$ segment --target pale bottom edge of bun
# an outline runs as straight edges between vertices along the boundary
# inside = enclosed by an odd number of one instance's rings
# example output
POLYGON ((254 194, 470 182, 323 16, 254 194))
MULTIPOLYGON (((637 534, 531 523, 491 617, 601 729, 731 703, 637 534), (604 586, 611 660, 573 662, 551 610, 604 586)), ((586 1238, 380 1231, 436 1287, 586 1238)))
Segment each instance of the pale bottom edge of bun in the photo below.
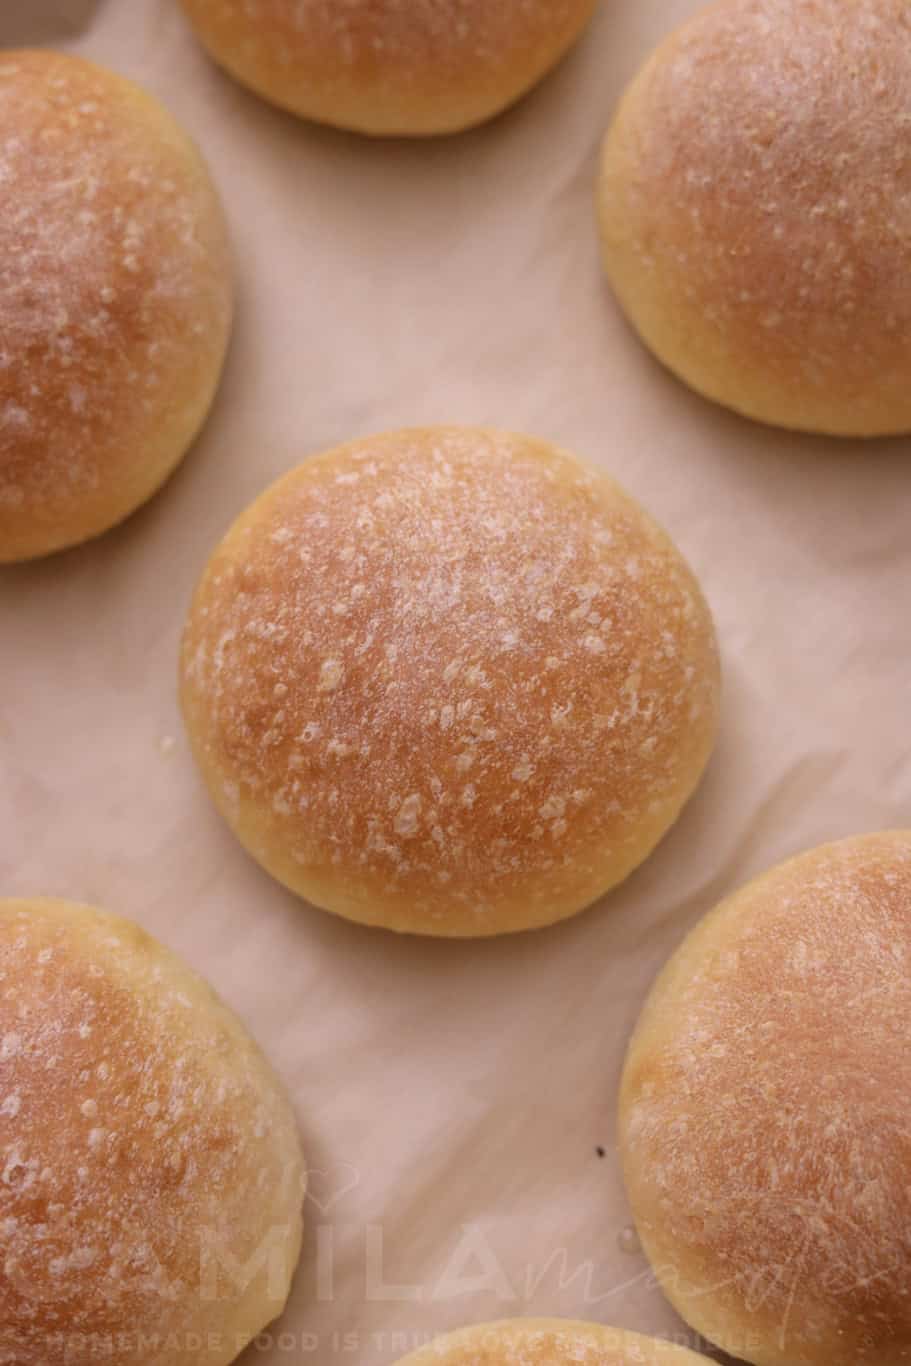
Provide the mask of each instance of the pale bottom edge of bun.
POLYGON ((71 528, 57 535, 49 534, 42 539, 39 526, 31 535, 21 537, 18 544, 5 545, 0 532, 0 567, 35 563, 66 551, 76 549, 99 539, 126 523, 161 492, 187 458, 206 427, 218 394, 227 353, 227 344, 221 356, 214 378, 204 390, 181 436, 165 459, 149 460, 146 479, 137 479, 129 499, 119 502, 117 510, 93 516, 88 525, 78 531, 71 528))
POLYGON ((590 879, 584 890, 543 901, 529 914, 528 892, 518 894, 481 913, 470 913, 459 907, 450 913, 410 912, 404 897, 393 900, 370 895, 367 889, 355 894, 340 889, 338 876, 306 869, 276 847, 267 822, 253 803, 243 801, 238 809, 227 811, 219 782, 212 778, 209 768, 193 743, 193 728, 189 728, 191 745, 208 791, 226 826, 254 862, 276 881, 308 905, 354 923, 397 933, 444 939, 482 939, 546 929, 585 912, 622 885, 648 860, 679 820, 701 782, 711 755, 706 756, 683 795, 668 803, 635 840, 628 843, 621 858, 603 859, 601 875, 590 879))
POLYGON ((251 94, 290 115, 325 128, 374 139, 429 139, 455 136, 478 129, 514 109, 561 67, 581 40, 596 11, 598 0, 590 0, 587 13, 571 36, 543 64, 503 90, 466 94, 463 99, 417 96, 411 105, 400 99, 384 99, 384 108, 375 92, 317 92, 311 94, 296 86, 293 91, 279 89, 277 85, 247 69, 241 59, 219 49, 194 26, 195 35, 212 63, 251 94))
POLYGON ((445 109, 440 103, 408 111, 399 109, 377 116, 375 111, 361 112, 350 106, 329 112, 324 101, 287 96, 233 67, 224 58, 209 51, 208 56, 217 67, 250 94, 288 115, 321 128, 381 142, 400 140, 431 141, 438 138, 447 138, 474 131, 504 116, 525 100, 549 72, 518 92, 492 99, 481 104, 473 100, 468 107, 445 109))
POLYGON ((299 1270, 303 1243, 303 1216, 299 1215, 290 1233, 285 1260, 287 1271, 287 1287, 282 1300, 257 1296, 241 1306, 229 1331, 224 1334, 225 1350, 231 1354, 216 1362, 204 1349, 199 1358, 200 1366, 229 1366, 274 1325, 278 1324, 286 1312, 294 1285, 294 1279, 299 1270))
MULTIPOLYGON (((624 284, 625 272, 622 262, 615 262, 608 247, 602 249, 602 260, 607 281, 624 318, 641 345, 664 370, 698 397, 741 418, 769 429, 849 443, 902 437, 911 434, 911 402, 907 412, 892 416, 883 415, 875 419, 858 416, 837 418, 825 412, 825 401, 821 399, 812 405, 799 405, 784 395, 778 405, 774 399, 762 400, 751 396, 747 386, 734 375, 719 374, 716 380, 708 378, 703 365, 697 369, 688 363, 682 347, 667 340, 665 327, 658 322, 646 320, 628 285, 624 284)), ((911 395, 911 374, 909 370, 908 384, 911 395)))
MULTIPOLYGON (((680 1256, 671 1256, 662 1250, 641 1220, 634 1220, 638 1237, 661 1292, 678 1315, 699 1339, 732 1357, 755 1366, 807 1366, 807 1358, 795 1358, 793 1352, 786 1351, 781 1325, 757 1323, 756 1315, 744 1317, 712 1300, 710 1288, 688 1278, 680 1256)), ((821 1355, 812 1366, 827 1366, 821 1355)))

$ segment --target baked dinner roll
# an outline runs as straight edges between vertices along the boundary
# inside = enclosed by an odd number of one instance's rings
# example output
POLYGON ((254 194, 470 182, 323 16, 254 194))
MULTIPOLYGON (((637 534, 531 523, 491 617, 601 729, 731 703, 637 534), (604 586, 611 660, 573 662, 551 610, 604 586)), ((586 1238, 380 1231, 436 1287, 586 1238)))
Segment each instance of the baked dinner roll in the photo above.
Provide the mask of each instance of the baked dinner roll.
POLYGON ((248 1033, 201 979, 131 922, 82 906, 55 901, 0 901, 0 1222, 3 1274, 0 1278, 0 1360, 19 1366, 93 1366, 105 1360, 124 1366, 225 1366, 284 1306, 300 1246, 304 1166, 292 1111, 280 1084, 248 1033))
POLYGON ((768 873, 726 901, 695 929, 658 979, 634 1034, 621 1087, 620 1142, 629 1196, 644 1247, 672 1303, 703 1336, 758 1366, 897 1366, 911 1356, 911 831, 862 837, 816 849, 768 873))
POLYGON ((646 343, 667 366, 703 395, 767 424, 843 436, 872 436, 911 431, 911 160, 907 152, 911 117, 911 44, 905 0, 724 0, 701 12, 660 47, 627 92, 605 144, 599 190, 605 266, 618 299, 646 343))
POLYGON ((3 205, 0 220, 0 563, 40 556, 94 537, 120 521, 152 495, 180 461, 204 420, 216 389, 229 337, 232 289, 226 231, 219 202, 200 155, 159 103, 123 78, 80 59, 45 51, 0 51, 0 183, 3 205))
POLYGON ((218 64, 261 96, 298 115, 349 130, 376 135, 420 136, 455 132, 483 122, 517 101, 557 63, 581 34, 597 6, 595 0, 407 0, 239 0, 181 0, 201 41, 218 64))
POLYGON ((316 905, 368 924, 449 937, 492 935, 550 924, 580 910, 633 871, 672 824, 703 773, 715 736, 720 685, 711 617, 694 578, 667 536, 610 479, 541 441, 494 431, 439 427, 372 436, 311 459, 274 485, 242 516, 215 552, 195 596, 183 640, 182 703, 193 748, 215 803, 246 847, 275 877, 316 905))
POLYGON ((470 1327, 442 1338, 402 1360, 397 1366, 700 1366, 709 1366, 705 1357, 666 1342, 599 1325, 559 1319, 523 1319, 470 1327))

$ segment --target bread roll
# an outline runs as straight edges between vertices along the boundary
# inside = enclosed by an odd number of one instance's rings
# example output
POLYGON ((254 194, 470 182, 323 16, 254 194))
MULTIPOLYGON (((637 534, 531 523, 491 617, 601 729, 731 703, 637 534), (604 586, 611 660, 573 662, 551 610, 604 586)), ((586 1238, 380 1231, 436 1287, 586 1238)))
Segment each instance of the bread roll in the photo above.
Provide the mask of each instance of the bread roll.
POLYGON ((129 81, 83 60, 45 51, 0 52, 0 181, 4 203, 0 229, 0 564, 40 556, 92 538, 120 521, 152 495, 180 461, 206 417, 220 374, 230 329, 232 291, 226 230, 216 193, 195 147, 161 106, 129 81))
POLYGON ((726 901, 694 930, 655 985, 631 1043, 621 1090, 620 1141, 628 1190, 641 1240, 672 1303, 705 1338, 759 1366, 892 1366, 911 1361, 911 855, 911 831, 861 837, 817 849, 770 872, 726 901))
POLYGON ((723 0, 700 13, 660 47, 627 91, 605 144, 599 190, 605 266, 618 299, 645 342, 667 366, 700 393, 751 418, 788 428, 845 436, 873 436, 911 431, 911 161, 907 150, 911 103, 911 41, 906 0, 723 0))
POLYGON ((416 136, 452 133, 486 121, 519 99, 557 63, 581 34, 593 14, 598 0, 410 0, 404 5, 397 0, 305 0, 181 0, 186 13, 211 56, 234 77, 266 99, 300 116, 366 134, 416 136))
POLYGON ((710 614, 691 573, 665 534, 610 479, 539 440, 486 430, 440 427, 371 436, 311 459, 273 486, 239 519, 212 557, 193 602, 183 642, 182 695, 188 735, 217 807, 252 854, 280 881, 315 904, 366 924, 449 937, 494 935, 548 924, 574 914, 631 873, 661 838, 698 782, 716 736, 719 665, 710 614))
POLYGON ((0 901, 0 1221, 3 1274, 0 1278, 0 1360, 20 1366, 152 1366, 226 1366, 283 1307, 300 1248, 304 1175, 298 1136, 288 1100, 265 1059, 241 1025, 203 981, 134 924, 86 907, 55 901, 0 901))
POLYGON ((430 1346, 408 1356, 397 1366, 700 1366, 710 1366, 705 1357, 666 1342, 599 1325, 559 1319, 523 1319, 471 1327, 439 1339, 430 1346))

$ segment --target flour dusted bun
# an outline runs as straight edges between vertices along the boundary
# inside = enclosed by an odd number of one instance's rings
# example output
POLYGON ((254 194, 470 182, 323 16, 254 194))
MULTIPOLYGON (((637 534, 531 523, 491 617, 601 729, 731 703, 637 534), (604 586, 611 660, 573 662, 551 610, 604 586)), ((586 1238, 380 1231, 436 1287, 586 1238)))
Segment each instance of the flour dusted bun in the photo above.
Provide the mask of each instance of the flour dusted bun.
POLYGON ((789 428, 847 436, 872 436, 911 431, 911 160, 907 153, 911 102, 911 33, 907 0, 722 0, 697 15, 662 45, 630 86, 605 144, 600 189, 600 211, 606 269, 620 302, 646 343, 667 366, 701 393, 752 418, 789 428))
POLYGON ((728 899, 695 929, 657 980, 632 1042, 621 1088, 620 1140, 628 1190, 641 1240, 671 1301, 700 1334, 758 1366, 894 1366, 911 1360, 911 901, 911 831, 860 837, 819 848, 777 868, 728 899))
POLYGON ((669 1343, 600 1325, 557 1319, 521 1319, 471 1327, 442 1338, 402 1360, 397 1366, 701 1366, 710 1366, 705 1357, 669 1343))
POLYGON ((295 1121, 281 1085, 246 1031, 203 981, 134 924, 90 908, 54 901, 0 901, 0 1226, 3 1272, 0 1278, 0 1360, 20 1366, 93 1366, 105 1360, 126 1366, 226 1366, 283 1307, 300 1248, 304 1171, 295 1121))
POLYGON ((220 375, 230 328, 232 290, 226 231, 218 198, 196 149, 163 107, 131 83, 82 59, 46 51, 0 51, 0 465, 0 563, 41 556, 96 536, 124 518, 157 490, 186 452, 207 414, 220 375))
POLYGON ((585 29, 598 0, 407 0, 256 0, 182 0, 183 7, 211 56, 240 81, 270 101, 306 118, 367 134, 419 136, 454 132, 488 120, 519 99, 557 63, 585 29))
POLYGON ((669 828, 699 780, 716 735, 719 667, 711 617, 693 576, 664 532, 610 479, 542 441, 488 430, 438 427, 372 436, 310 459, 263 494, 216 549, 196 594, 185 632, 182 668, 183 706, 191 742, 214 801, 247 848, 274 876, 315 904, 364 923, 441 936, 483 936, 545 925, 576 913, 632 872, 669 828))

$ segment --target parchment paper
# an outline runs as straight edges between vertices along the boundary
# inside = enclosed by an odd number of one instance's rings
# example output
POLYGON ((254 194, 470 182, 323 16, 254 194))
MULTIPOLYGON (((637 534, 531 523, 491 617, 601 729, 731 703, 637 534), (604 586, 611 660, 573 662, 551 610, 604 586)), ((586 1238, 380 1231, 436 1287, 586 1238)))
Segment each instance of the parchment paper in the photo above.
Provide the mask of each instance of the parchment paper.
POLYGON ((830 837, 911 823, 909 580, 911 576, 911 451, 908 443, 838 444, 774 433, 710 408, 662 372, 632 338, 600 279, 592 204, 597 145, 621 90, 651 46, 696 7, 695 0, 610 0, 577 53, 529 100, 491 126, 462 137, 417 145, 365 141, 296 122, 245 93, 208 64, 171 0, 3 0, 0 44, 55 43, 113 66, 157 93, 199 139, 224 193, 236 246, 241 300, 234 348, 212 421, 180 472, 150 506, 100 542, 30 567, 0 570, 0 895, 49 894, 96 903, 137 919, 201 970, 253 1029, 293 1091, 312 1170, 304 1257, 287 1317, 244 1362, 388 1365, 430 1335, 467 1322, 527 1314, 574 1315, 696 1342, 665 1304, 631 1235, 614 1148, 614 1098, 626 1039, 653 975, 690 926, 722 895, 771 863, 830 837), (254 494, 309 453, 369 431, 432 421, 489 422, 550 437, 608 467, 670 530, 700 575, 717 617, 727 675, 723 738, 705 784, 677 828, 639 874, 598 908, 552 931, 479 944, 422 943, 359 929, 299 904, 249 861, 212 811, 188 755, 174 696, 178 636, 190 591, 215 541, 254 494))

